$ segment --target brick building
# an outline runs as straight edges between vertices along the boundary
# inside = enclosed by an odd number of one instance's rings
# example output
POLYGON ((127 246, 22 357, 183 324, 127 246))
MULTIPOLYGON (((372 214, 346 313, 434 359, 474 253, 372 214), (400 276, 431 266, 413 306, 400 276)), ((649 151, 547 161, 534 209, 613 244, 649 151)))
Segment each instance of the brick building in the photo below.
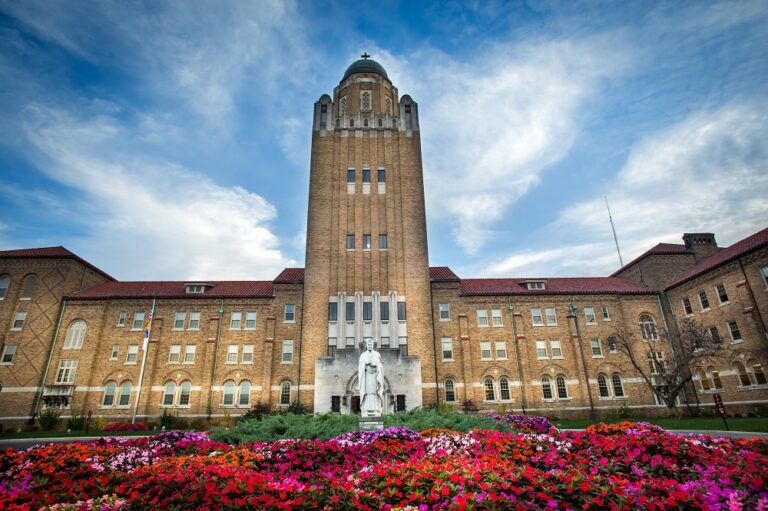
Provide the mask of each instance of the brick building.
POLYGON ((167 410, 187 418, 206 418, 241 413, 259 401, 277 409, 298 402, 316 412, 357 412, 357 360, 364 341, 373 339, 384 360, 386 413, 440 403, 460 408, 469 399, 481 409, 511 409, 559 416, 614 413, 624 406, 643 414, 664 413, 664 407, 610 338, 618 328, 638 332, 637 351, 645 354, 651 345, 663 361, 676 356, 662 335, 686 315, 695 316, 729 340, 726 357, 694 369, 694 386, 682 397, 687 405, 711 405, 708 393, 721 392, 727 405, 747 409, 767 403, 765 314, 768 310, 768 229, 722 250, 711 234, 685 234, 683 245, 659 244, 609 277, 463 279, 445 267, 429 267, 428 259, 418 106, 408 95, 400 96, 381 65, 365 57, 350 66, 331 96, 323 94, 314 106, 305 268, 288 268, 271 281, 120 282, 61 247, 0 252, 0 422, 20 422, 49 407, 62 409, 65 415, 90 411, 107 419, 153 418, 167 410), (146 347, 144 327, 151 312, 153 317, 146 347))

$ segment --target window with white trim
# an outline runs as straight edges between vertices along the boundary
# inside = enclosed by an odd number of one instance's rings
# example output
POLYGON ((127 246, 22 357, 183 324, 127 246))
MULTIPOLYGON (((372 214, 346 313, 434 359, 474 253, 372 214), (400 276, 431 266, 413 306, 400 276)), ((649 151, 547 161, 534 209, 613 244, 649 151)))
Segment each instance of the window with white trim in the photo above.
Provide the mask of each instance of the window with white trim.
POLYGON ((118 318, 117 327, 124 327, 126 323, 127 317, 127 311, 120 311, 119 314, 118 318))
POLYGON ((254 345, 250 344, 251 345, 244 345, 243 350, 242 363, 247 364, 252 364, 254 356, 254 345))
POLYGON ((542 326, 544 325, 542 313, 540 308, 533 308, 531 309, 532 317, 532 325, 535 326, 542 326))
POLYGON ((543 340, 537 340, 536 343, 536 349, 537 359, 545 359, 549 358, 547 346, 547 342, 543 340))
POLYGON ((132 323, 131 330, 134 331, 142 330, 144 322, 145 314, 144 312, 135 312, 132 323))
POLYGON ((346 322, 349 323, 353 323, 355 320, 356 305, 354 301, 348 301, 346 304, 345 314, 346 322))
POLYGON ((281 383, 280 387, 279 404, 282 405, 290 405, 291 391, 291 384, 288 380, 281 383))
POLYGON ((764 266, 760 268, 760 273, 764 283, 766 291, 767 289, 768 291, 768 266, 764 266))
POLYGON ((702 391, 708 391, 712 388, 709 380, 706 374, 703 369, 699 368, 694 371, 695 376, 698 378, 700 385, 702 391))
POLYGON ((684 312, 686 316, 690 316, 694 313, 693 312, 692 306, 688 297, 684 297, 682 301, 684 312))
POLYGON ((284 340, 282 344, 282 351, 281 364, 293 364, 293 351, 294 347, 293 344, 293 340, 284 340))
POLYGON ((227 350, 227 354, 226 363, 229 364, 236 364, 238 360, 239 346, 237 345, 229 345, 227 350))
POLYGON ((754 360, 750 360, 748 363, 752 371, 752 374, 755 380, 756 385, 760 385, 763 386, 768 384, 765 373, 763 369, 762 364, 758 363, 754 360))
POLYGON ((9 365, 13 364, 13 360, 17 349, 17 345, 6 344, 3 349, 2 355, 0 358, 0 364, 9 365))
POLYGON ((506 341, 495 341, 496 360, 506 360, 507 358, 506 341))
POLYGON ((80 349, 82 348, 86 331, 86 323, 82 320, 75 320, 68 326, 63 349, 80 349))
POLYGON ((192 386, 190 381, 185 381, 181 383, 178 399, 178 406, 185 407, 190 405, 190 401, 192 386))
POLYGON ((553 395, 550 377, 544 374, 541 378, 542 391, 544 400, 549 400, 553 399, 553 395))
POLYGON ((614 397, 624 397, 625 395, 623 387, 623 383, 621 377, 618 373, 614 373, 611 378, 614 397))
POLYGON ((451 403, 456 402, 455 381, 450 378, 445 380, 444 387, 445 402, 451 403))
POLYGON ((560 359, 564 358, 563 355, 560 340, 552 340, 549 341, 551 353, 553 359, 560 359))
POLYGON ((701 290, 698 294, 698 297, 702 313, 703 312, 710 310, 710 306, 706 291, 701 290))
POLYGON ((742 336, 739 329, 736 321, 730 321, 726 324, 728 324, 729 330, 732 340, 732 342, 737 343, 743 341, 742 336))
POLYGON ((487 309, 477 309, 476 313, 477 315, 477 323, 479 327, 485 327, 489 326, 488 320, 487 309))
MULTIPOLYGON (((381 301, 380 304, 380 319, 382 323, 387 323, 389 320, 389 302, 387 301, 381 301)), ((353 305, 353 310, 354 308, 354 303, 353 305)))
POLYGON ((164 387, 163 401, 162 402, 163 406, 171 406, 175 403, 176 389, 176 384, 172 381, 167 381, 164 387))
POLYGON ((130 402, 130 398, 132 389, 132 385, 130 381, 126 381, 121 385, 120 389, 117 406, 120 407, 128 407, 130 402))
POLYGON ((603 357, 603 354, 601 344, 599 339, 595 338, 594 338, 590 340, 591 349, 593 358, 599 357, 603 357))
POLYGON ((361 92, 360 101, 360 109, 363 110, 370 110, 371 108, 371 92, 369 91, 363 91, 361 92))
POLYGON ((722 389, 723 387, 721 379, 718 371, 711 365, 707 370, 707 374, 711 377, 714 389, 722 389))
POLYGON ((556 378, 556 385, 557 395, 558 399, 568 399, 567 382, 565 376, 559 374, 556 378))
POLYGON ((480 341, 481 360, 492 360, 492 356, 491 345, 490 341, 480 341))
POLYGON ((201 312, 196 311, 194 312, 190 312, 190 315, 188 327, 189 330, 199 330, 200 326, 201 316, 201 312))
POLYGON ((119 354, 120 346, 118 345, 113 345, 111 351, 110 355, 109 360, 116 360, 119 358, 119 354))
POLYGON ((371 235, 369 234, 363 234, 362 243, 362 249, 368 251, 372 250, 371 249, 371 235))
POLYGON ((499 379, 500 401, 511 401, 511 396, 509 379, 503 376, 499 379))
POLYGON ((373 306, 372 302, 363 302, 363 320, 366 322, 371 322, 372 320, 372 310, 373 306))
POLYGON ((645 314, 640 316, 639 323, 642 335, 644 341, 648 342, 653 341, 658 341, 659 339, 658 332, 656 326, 655 321, 652 316, 645 314))
POLYGON ((168 364, 176 364, 180 363, 181 353, 181 345, 171 345, 169 351, 169 355, 168 364))
POLYGON ((448 303, 440 303, 439 306, 439 317, 440 321, 446 321, 450 320, 450 304, 448 303))
POLYGON ((186 345, 185 347, 184 364, 195 364, 196 349, 196 345, 186 345))
POLYGON ((230 330, 240 330, 242 321, 242 312, 231 312, 230 317, 230 330))
POLYGON ((3 275, 0 279, 0 300, 2 300, 6 297, 8 288, 9 288, 10 284, 10 277, 7 275, 3 275))
POLYGON ((284 309, 284 323, 291 323, 295 322, 295 304, 285 304, 284 309))
POLYGON ((586 324, 597 324, 594 308, 592 307, 586 307, 584 308, 585 320, 586 324))
POLYGON ((78 363, 78 360, 61 360, 58 368, 57 375, 55 380, 57 384, 73 384, 75 380, 75 376, 78 363))
POLYGON ((338 319, 338 302, 329 302, 328 307, 328 321, 331 322, 336 322, 338 319))
POLYGON ((485 401, 495 401, 495 388, 493 379, 489 377, 484 379, 485 401))
POLYGON ((14 318, 13 324, 10 330, 16 331, 20 331, 23 327, 26 320, 27 314, 26 312, 17 312, 14 318))
POLYGON ((138 357, 139 345, 135 344, 131 344, 127 348, 126 358, 124 363, 129 365, 137 363, 138 357))
POLYGON ((240 383, 238 391, 238 406, 250 406, 250 395, 251 385, 249 381, 245 380, 240 383))
POLYGON ((598 374, 597 379, 599 394, 599 398, 610 398, 610 391, 607 382, 606 376, 602 374, 598 374))
POLYGON ((37 276, 33 274, 26 276, 23 285, 20 300, 31 300, 37 283, 37 276))
POLYGON ((554 308, 547 308, 545 309, 546 321, 548 326, 553 326, 557 325, 557 323, 556 312, 554 308))
POLYGON ((503 323, 502 312, 500 308, 493 308, 492 310, 491 308, 492 318, 492 326, 495 327, 502 327, 503 323))
POLYGON ((651 374, 664 374, 666 371, 664 353, 659 351, 654 351, 652 350, 648 352, 648 361, 651 374))
POLYGON ((102 407, 112 407, 114 404, 114 400, 116 393, 117 388, 115 381, 110 381, 106 383, 102 400, 102 407))
POLYGON ((174 324, 172 329, 177 331, 184 330, 185 325, 186 321, 186 312, 176 312, 175 315, 174 324))
POLYGON ((229 380, 224 383, 223 387, 223 391, 222 406, 233 406, 235 398, 235 384, 233 380, 229 380))
POLYGON ((611 321, 611 319, 608 307, 606 306, 602 306, 602 313, 603 321, 611 321))
POLYGON ((407 320, 407 315, 406 302, 402 301, 398 301, 397 304, 397 313, 398 321, 402 322, 407 320))
POLYGON ((737 361, 733 363, 733 368, 738 378, 738 382, 740 387, 746 387, 751 386, 752 383, 748 373, 744 365, 737 361))
POLYGON ((720 305, 724 305, 729 303, 729 298, 726 290, 724 284, 720 283, 715 286, 715 288, 720 305))
POLYGON ((442 349, 442 361, 453 361, 453 352, 452 337, 444 337, 441 339, 442 349))

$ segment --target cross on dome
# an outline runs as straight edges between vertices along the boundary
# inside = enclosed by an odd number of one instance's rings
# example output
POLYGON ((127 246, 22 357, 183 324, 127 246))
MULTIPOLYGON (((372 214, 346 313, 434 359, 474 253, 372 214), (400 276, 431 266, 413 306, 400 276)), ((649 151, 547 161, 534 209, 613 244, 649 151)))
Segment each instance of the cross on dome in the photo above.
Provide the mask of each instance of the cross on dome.
POLYGON ((371 56, 365 52, 361 55, 362 59, 367 59, 371 57, 371 56))

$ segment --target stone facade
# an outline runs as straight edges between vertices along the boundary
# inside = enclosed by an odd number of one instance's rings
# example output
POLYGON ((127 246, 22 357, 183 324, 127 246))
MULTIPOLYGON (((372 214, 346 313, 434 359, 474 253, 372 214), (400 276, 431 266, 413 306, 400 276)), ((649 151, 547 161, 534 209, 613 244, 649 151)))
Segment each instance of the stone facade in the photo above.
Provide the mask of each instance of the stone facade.
POLYGON ((61 247, 0 252, 0 423, 25 421, 47 408, 60 408, 65 416, 90 412, 110 420, 150 420, 167 411, 191 420, 241 414, 259 401, 275 409, 298 403, 316 412, 356 412, 357 360, 366 338, 373 339, 384 361, 386 413, 438 404, 458 408, 503 409, 561 417, 614 414, 625 407, 640 415, 667 413, 627 357, 612 348, 611 336, 621 330, 639 334, 635 352, 642 360, 651 346, 639 336, 642 317, 661 335, 654 347, 665 360, 674 361, 675 353, 662 336, 688 316, 717 329, 727 348, 723 358, 694 369, 694 383, 682 397, 682 404, 711 407, 711 393, 720 392, 729 410, 744 412, 768 403, 765 378, 768 301, 768 229, 727 248, 718 247, 711 233, 686 234, 682 245, 660 244, 606 278, 464 279, 444 267, 429 268, 428 261, 418 105, 407 95, 401 97, 381 66, 364 58, 351 66, 331 96, 324 94, 314 106, 305 268, 287 268, 272 281, 214 282, 119 282, 61 247), (144 330, 150 311, 155 311, 145 352, 144 330), (703 311, 697 294, 705 290, 710 307, 703 311), (683 309, 688 296, 693 310, 683 309))

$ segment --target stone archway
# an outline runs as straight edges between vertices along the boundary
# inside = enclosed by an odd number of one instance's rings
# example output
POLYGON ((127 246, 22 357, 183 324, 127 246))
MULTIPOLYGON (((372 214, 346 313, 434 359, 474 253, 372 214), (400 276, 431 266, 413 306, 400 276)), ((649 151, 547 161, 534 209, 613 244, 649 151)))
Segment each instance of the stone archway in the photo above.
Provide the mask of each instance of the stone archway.
MULTIPOLYGON (((356 371, 348 381, 345 390, 344 399, 342 403, 346 403, 346 406, 342 405, 342 413, 360 413, 360 404, 358 382, 358 375, 356 371)), ((391 390, 391 386, 388 378, 384 375, 384 400, 382 414, 394 413, 395 408, 395 397, 391 390)))

